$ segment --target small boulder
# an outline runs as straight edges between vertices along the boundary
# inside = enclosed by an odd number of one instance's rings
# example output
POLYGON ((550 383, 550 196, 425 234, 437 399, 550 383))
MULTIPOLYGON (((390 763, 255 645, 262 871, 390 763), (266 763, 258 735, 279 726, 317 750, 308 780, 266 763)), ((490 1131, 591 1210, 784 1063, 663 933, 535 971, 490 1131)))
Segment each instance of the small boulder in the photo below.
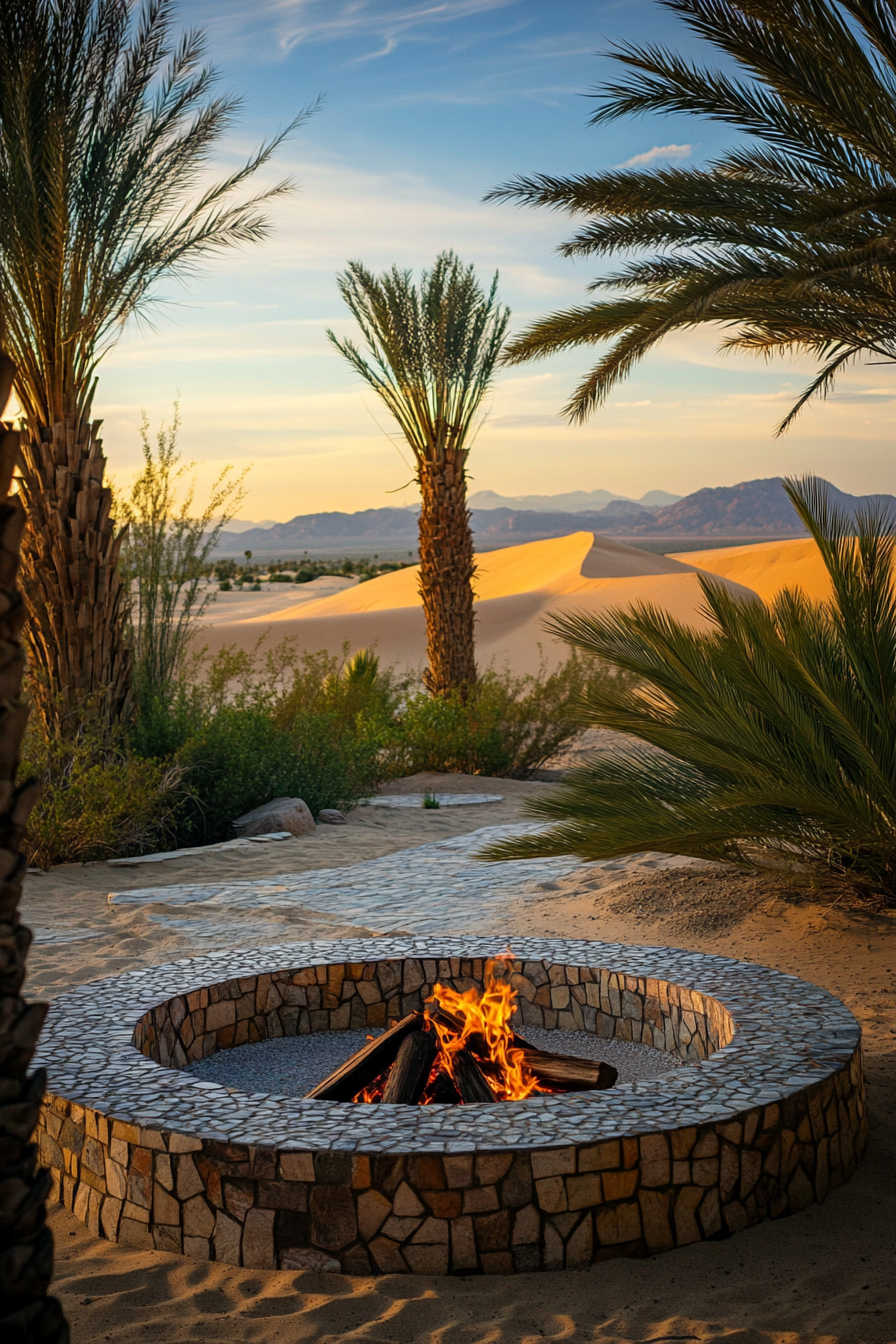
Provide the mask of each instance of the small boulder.
POLYGON ((315 824, 313 816, 304 801, 298 798, 283 797, 275 799, 248 812, 233 822, 233 827, 238 837, 249 837, 286 831, 295 836, 315 833, 315 824))
POLYGON ((322 809, 318 814, 318 822, 323 824, 334 825, 343 825, 347 824, 347 819, 343 813, 336 809, 322 809))

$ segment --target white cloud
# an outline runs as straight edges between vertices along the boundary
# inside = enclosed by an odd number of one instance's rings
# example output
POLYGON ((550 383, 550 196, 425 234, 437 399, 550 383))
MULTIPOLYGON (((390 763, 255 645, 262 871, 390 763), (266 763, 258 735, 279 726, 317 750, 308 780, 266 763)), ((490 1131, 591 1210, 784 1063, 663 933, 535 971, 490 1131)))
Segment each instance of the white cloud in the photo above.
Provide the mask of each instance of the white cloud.
POLYGON ((634 156, 615 166, 620 168, 642 167, 660 161, 668 161, 679 162, 689 157, 693 150, 693 144, 670 144, 663 146, 655 146, 649 150, 634 156))

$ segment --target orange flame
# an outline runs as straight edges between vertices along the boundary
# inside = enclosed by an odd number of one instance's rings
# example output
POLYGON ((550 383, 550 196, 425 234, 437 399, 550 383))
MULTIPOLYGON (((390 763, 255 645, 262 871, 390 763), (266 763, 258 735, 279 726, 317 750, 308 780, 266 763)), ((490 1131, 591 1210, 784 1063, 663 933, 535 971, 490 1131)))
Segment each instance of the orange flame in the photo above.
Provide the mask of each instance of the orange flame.
POLYGON ((486 962, 482 994, 473 987, 461 993, 438 983, 434 985, 433 994, 438 1010, 427 1009, 427 1019, 438 1035, 441 1048, 436 1062, 454 1077, 453 1060, 458 1051, 465 1048, 471 1051, 482 1065, 488 1083, 498 1100, 522 1100, 542 1089, 526 1064, 523 1050, 514 1043, 514 1033, 510 1025, 518 995, 509 980, 512 955, 508 952, 486 962), (439 1017, 438 1008, 444 1013, 446 1021, 439 1017))

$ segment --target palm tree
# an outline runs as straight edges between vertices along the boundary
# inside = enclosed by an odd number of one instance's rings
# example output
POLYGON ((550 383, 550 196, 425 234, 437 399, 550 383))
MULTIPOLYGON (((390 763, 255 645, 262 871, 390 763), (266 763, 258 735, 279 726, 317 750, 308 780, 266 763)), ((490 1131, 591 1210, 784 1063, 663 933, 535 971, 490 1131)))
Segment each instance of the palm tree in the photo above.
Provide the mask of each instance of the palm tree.
POLYGON ((491 198, 550 206, 586 220, 560 251, 570 258, 636 253, 621 269, 593 283, 598 300, 538 320, 510 344, 506 357, 511 364, 583 344, 610 344, 564 410, 581 422, 667 333, 709 322, 729 329, 722 348, 763 354, 809 353, 821 366, 776 431, 783 432, 813 394, 828 395, 840 370, 864 353, 892 363, 896 353, 896 13, 889 0, 659 0, 727 58, 724 68, 702 68, 659 47, 623 46, 613 55, 631 73, 604 88, 591 124, 600 125, 633 113, 697 114, 731 125, 745 136, 735 148, 704 167, 610 172, 566 178, 541 175, 519 178, 490 192, 491 198))
POLYGON ((419 291, 409 271, 396 268, 376 278, 358 262, 351 262, 339 279, 340 291, 360 327, 370 358, 365 357, 351 340, 340 341, 328 330, 330 340, 388 407, 413 453, 422 504, 419 522, 420 586, 427 627, 428 668, 423 677, 430 694, 444 695, 456 690, 463 696, 476 681, 473 602, 474 553, 466 495, 466 465, 477 412, 490 385, 509 319, 509 309, 497 303, 497 272, 487 295, 476 279, 472 266, 466 268, 451 251, 440 254, 431 270, 423 273, 419 291))
POLYGON ((230 96, 209 96, 216 72, 202 64, 204 39, 197 31, 172 41, 172 0, 149 0, 135 18, 129 0, 3 0, 0 10, 0 195, 7 203, 0 217, 0 316, 6 324, 6 346, 16 366, 15 390, 25 414, 20 487, 30 521, 23 556, 28 621, 29 667, 36 707, 47 731, 64 731, 90 706, 101 724, 113 725, 125 710, 129 694, 129 656, 123 638, 125 597, 117 564, 123 534, 115 529, 99 427, 90 415, 98 365, 129 318, 144 312, 158 280, 187 275, 200 258, 236 244, 258 242, 268 231, 261 204, 289 188, 284 182, 249 199, 235 199, 244 183, 269 161, 276 147, 303 117, 258 150, 246 164, 213 186, 199 185, 211 152, 232 120, 238 101, 230 96))
POLYGON ((631 735, 633 745, 572 772, 555 796, 529 804, 529 813, 555 823, 548 831, 491 847, 489 858, 519 858, 572 852, 589 861, 649 850, 764 867, 817 870, 896 902, 896 589, 892 570, 896 553, 896 519, 873 507, 860 512, 856 523, 829 502, 824 482, 811 478, 785 485, 798 514, 817 542, 834 591, 828 603, 813 603, 798 591, 785 591, 770 605, 735 597, 708 575, 700 578, 713 628, 699 633, 647 604, 607 616, 563 615, 551 620, 552 632, 606 664, 626 671, 632 680, 611 677, 595 683, 583 699, 584 720, 631 735))
MULTIPOLYGON (((47 1296, 53 1265, 53 1240, 46 1223, 45 1204, 50 1185, 48 1173, 37 1165, 36 1150, 31 1142, 46 1085, 46 1070, 27 1073, 48 1005, 25 1001, 21 995, 31 934, 21 923, 18 909, 26 860, 19 850, 23 832, 36 796, 35 782, 16 783, 20 749, 28 714, 21 695, 25 660, 21 637, 25 611, 16 581, 25 516, 21 501, 9 493, 20 437, 11 424, 0 421, 0 702, 0 924, 2 928, 2 962, 0 970, 0 1256, 0 1338, 25 1344, 67 1344, 70 1334, 57 1299, 47 1296)), ((6 406, 14 376, 14 364, 0 349, 0 405, 6 406)))

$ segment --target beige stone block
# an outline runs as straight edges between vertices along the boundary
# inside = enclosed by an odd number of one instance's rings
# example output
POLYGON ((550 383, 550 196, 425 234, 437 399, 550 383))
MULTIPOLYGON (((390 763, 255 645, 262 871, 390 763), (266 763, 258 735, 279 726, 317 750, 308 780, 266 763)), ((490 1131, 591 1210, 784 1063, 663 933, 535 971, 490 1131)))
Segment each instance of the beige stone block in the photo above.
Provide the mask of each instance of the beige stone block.
POLYGON ((169 1152, 177 1154, 200 1151, 202 1147, 202 1140, 195 1137, 182 1135, 173 1133, 170 1137, 169 1144, 169 1152))
POLYGON ((713 1237, 722 1230, 722 1221, 718 1189, 712 1188, 705 1192, 704 1198, 699 1209, 699 1220, 706 1237, 713 1237))
POLYGON ((529 1245, 540 1242, 541 1237, 541 1218, 538 1210, 532 1205, 528 1205, 516 1212, 513 1223, 512 1241, 514 1245, 529 1245))
POLYGON ((738 1150, 726 1141, 722 1146, 719 1181, 721 1195, 723 1202, 727 1200, 734 1190, 740 1177, 740 1160, 738 1150))
POLYGON ((672 1166, 672 1183, 679 1186, 690 1184, 691 1180, 691 1174, 690 1163, 686 1161, 673 1161, 672 1166))
POLYGON ((392 1200, 393 1212, 400 1217, 418 1217, 424 1214, 425 1210, 422 1204, 406 1181, 402 1181, 395 1193, 392 1200))
POLYGON ((385 1220, 391 1212, 391 1202, 376 1190, 367 1190, 358 1198, 358 1224, 361 1237, 365 1240, 370 1240, 379 1230, 385 1220))
POLYGON ((473 1183, 473 1155, 446 1154, 443 1159, 446 1181, 449 1189, 463 1189, 471 1187, 473 1183))
POLYGON ((573 1211, 599 1204, 602 1198, 601 1177, 596 1173, 566 1177, 566 1184, 568 1208, 573 1211))
POLYGON ((710 1131, 704 1134, 699 1140, 693 1150, 693 1157, 700 1158, 716 1156, 719 1151, 719 1139, 715 1132, 710 1131))
POLYGON ((550 1213, 563 1212, 568 1208, 565 1186, 562 1178, 558 1176, 544 1178, 536 1181, 536 1196, 539 1207, 546 1212, 550 1213))
POLYGON ((174 1180, 170 1156, 166 1153, 158 1156, 155 1163, 155 1175, 158 1182, 164 1189, 170 1192, 174 1190, 174 1180))
POLYGON ((500 1207, 496 1189, 490 1186, 465 1190, 463 1200, 463 1213, 478 1213, 494 1211, 500 1207))
POLYGON ((477 1255, 475 1243, 472 1217, 460 1217, 452 1221, 450 1226, 451 1238, 451 1270, 473 1270, 477 1268, 477 1255))
POLYGON ((183 1206, 183 1228, 185 1236, 189 1237, 209 1239, 213 1234, 215 1226, 215 1217, 202 1195, 196 1195, 189 1199, 183 1206))
POLYGON ((158 1224, 179 1225, 180 1221, 180 1206, 177 1200, 170 1195, 157 1181, 154 1187, 153 1204, 153 1221, 158 1224))
POLYGON ((148 1209, 134 1204, 130 1201, 126 1201, 123 1208, 123 1216, 131 1220, 143 1223, 148 1226, 150 1222, 150 1217, 148 1209))
POLYGON ((696 1186, 687 1186, 677 1193, 674 1205, 674 1219, 676 1242, 678 1246, 694 1243, 702 1239, 701 1232, 696 1215, 705 1190, 696 1186))
POLYGON ((498 1181, 507 1173, 513 1160, 511 1155, 501 1154, 481 1154, 476 1157, 475 1166, 476 1177, 482 1185, 491 1185, 498 1181))
POLYGON ((695 1184, 706 1187, 718 1185, 719 1179, 719 1157, 695 1159, 692 1164, 692 1179, 695 1184))
POLYGON ((128 1218, 122 1218, 119 1228, 118 1239, 119 1244, 130 1249, 150 1250, 154 1248, 153 1239, 148 1225, 128 1218))
POLYGON ((203 1191, 204 1187, 193 1159, 188 1153, 180 1157, 177 1167, 177 1196, 182 1202, 203 1191))
POLYGON ((217 1212, 215 1222, 214 1241, 216 1261, 238 1266, 241 1262, 241 1241, 242 1229, 240 1225, 221 1211, 217 1212))
POLYGON ((653 1253, 670 1249, 674 1246, 674 1237, 671 1230, 669 1214, 670 1195, 656 1191, 640 1190, 639 1197, 644 1237, 649 1249, 653 1253))
POLYGON ((447 1242, 443 1244, 414 1244, 403 1246, 402 1254, 413 1273, 418 1274, 443 1275, 447 1274, 449 1262, 449 1248, 447 1242))
POLYGON ((641 1240, 640 1207, 635 1203, 625 1203, 611 1208, 601 1206, 595 1211, 597 1238, 601 1246, 611 1246, 641 1240))
POLYGON ((387 1218, 382 1228, 382 1235, 391 1239, 401 1242, 409 1238, 420 1225, 422 1219, 411 1217, 402 1218, 393 1215, 387 1218))
POLYGON ((593 1231, 591 1214, 588 1214, 574 1230, 566 1243, 565 1262, 565 1268, 570 1269, 583 1268, 591 1264, 593 1256, 593 1231))
POLYGON ((179 1226, 156 1224, 152 1229, 153 1244, 156 1250, 178 1255, 182 1254, 182 1235, 179 1226))
POLYGON ((621 1148, 618 1140, 609 1140, 581 1149, 578 1154, 578 1172, 590 1172, 621 1167, 621 1148))
POLYGON ((570 991, 568 985, 560 985, 552 988, 550 992, 551 1007, 555 1009, 565 1009, 568 1005, 570 1001, 570 991))
POLYGON ((630 1171, 606 1171, 602 1173, 603 1193, 604 1199, 608 1201, 627 1199, 634 1193, 637 1183, 637 1171, 630 1171))
POLYGON ((112 1242, 117 1239, 120 1219, 123 1205, 121 1199, 108 1196, 103 1201, 100 1219, 100 1224, 103 1236, 112 1242))
POLYGON ((398 1243, 383 1236, 373 1239, 368 1248, 379 1270, 384 1273, 408 1273, 408 1263, 403 1259, 398 1243))
POLYGON ((252 1208, 247 1212, 242 1240, 242 1258, 244 1266, 262 1269, 272 1269, 276 1267, 274 1252, 274 1210, 252 1208))
POLYGON ((208 1261, 211 1255, 210 1248, 210 1241, 206 1238, 185 1236, 183 1242, 183 1254, 188 1257, 202 1261, 208 1261))
POLYGON ((562 1269, 564 1262, 564 1246, 559 1232, 549 1223, 545 1225, 543 1244, 543 1259, 544 1267, 548 1269, 562 1269))
POLYGON ((742 1150, 741 1155, 741 1170, 740 1195, 741 1199, 746 1198, 755 1187, 761 1173, 762 1161, 761 1154, 753 1150, 742 1150))
POLYGON ((240 1186, 231 1181, 226 1181, 224 1185, 224 1202, 229 1213, 238 1220, 242 1222, 254 1202, 254 1190, 250 1185, 240 1186))
POLYGON ((535 1178, 566 1175, 575 1172, 576 1164, 576 1150, 572 1148, 549 1150, 537 1150, 532 1153, 532 1167, 535 1178))
POLYGON ((446 1219, 427 1218, 412 1238, 414 1244, 449 1244, 449 1223, 446 1219))
POLYGON ((282 1152, 279 1157, 281 1178, 288 1181, 297 1181, 314 1182, 315 1178, 312 1154, 306 1152, 302 1153, 294 1153, 282 1152))
POLYGON ((105 1181, 108 1194, 119 1200, 124 1200, 127 1193, 127 1182, 124 1167, 107 1155, 105 1165, 105 1181))
POLYGON ((209 1006, 206 1013, 205 1026, 207 1033, 236 1023, 236 1013, 234 1001, 226 1000, 209 1006))

